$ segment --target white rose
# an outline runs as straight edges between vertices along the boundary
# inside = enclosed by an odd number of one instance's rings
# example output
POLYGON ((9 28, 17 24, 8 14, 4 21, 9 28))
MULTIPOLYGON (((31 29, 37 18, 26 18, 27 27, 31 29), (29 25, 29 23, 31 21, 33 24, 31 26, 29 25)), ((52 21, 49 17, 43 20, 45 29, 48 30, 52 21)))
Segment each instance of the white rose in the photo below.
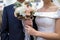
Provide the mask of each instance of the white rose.
POLYGON ((17 13, 18 13, 23 16, 25 16, 25 13, 26 7, 27 6, 23 5, 20 7, 16 8, 14 13, 17 18, 16 12, 17 13))

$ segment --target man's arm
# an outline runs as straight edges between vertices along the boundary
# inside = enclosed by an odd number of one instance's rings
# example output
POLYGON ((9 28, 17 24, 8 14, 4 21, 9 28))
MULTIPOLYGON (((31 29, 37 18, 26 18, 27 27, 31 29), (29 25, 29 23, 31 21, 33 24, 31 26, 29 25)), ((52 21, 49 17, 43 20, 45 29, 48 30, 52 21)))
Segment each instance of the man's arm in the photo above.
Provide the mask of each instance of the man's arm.
POLYGON ((3 11, 2 22, 1 33, 1 40, 8 40, 8 22, 7 11, 6 6, 3 11))

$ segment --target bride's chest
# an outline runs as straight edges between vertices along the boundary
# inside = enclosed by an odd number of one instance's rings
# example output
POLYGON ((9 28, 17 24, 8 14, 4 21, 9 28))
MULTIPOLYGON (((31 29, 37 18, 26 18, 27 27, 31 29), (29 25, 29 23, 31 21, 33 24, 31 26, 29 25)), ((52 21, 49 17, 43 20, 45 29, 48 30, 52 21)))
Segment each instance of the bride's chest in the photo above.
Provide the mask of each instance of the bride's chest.
POLYGON ((36 17, 35 21, 38 27, 39 26, 46 27, 50 27, 55 25, 55 19, 48 18, 40 17, 36 17))

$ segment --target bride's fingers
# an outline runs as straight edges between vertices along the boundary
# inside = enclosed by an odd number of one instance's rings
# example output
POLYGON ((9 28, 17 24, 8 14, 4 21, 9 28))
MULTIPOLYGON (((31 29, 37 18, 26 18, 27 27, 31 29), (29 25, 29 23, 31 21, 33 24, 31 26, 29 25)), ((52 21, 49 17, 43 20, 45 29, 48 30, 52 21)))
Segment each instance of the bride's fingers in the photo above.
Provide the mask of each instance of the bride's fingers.
POLYGON ((32 27, 28 25, 25 25, 26 27, 25 26, 26 30, 30 30, 32 27))
POLYGON ((27 32, 28 34, 29 32, 29 27, 30 26, 26 25, 25 29, 27 32))
POLYGON ((30 26, 26 25, 25 24, 26 27, 24 28, 30 28, 30 26))
POLYGON ((25 28, 26 32, 28 29, 26 26, 25 28))
POLYGON ((25 25, 32 26, 33 24, 32 20, 30 19, 26 19, 24 22, 25 25))

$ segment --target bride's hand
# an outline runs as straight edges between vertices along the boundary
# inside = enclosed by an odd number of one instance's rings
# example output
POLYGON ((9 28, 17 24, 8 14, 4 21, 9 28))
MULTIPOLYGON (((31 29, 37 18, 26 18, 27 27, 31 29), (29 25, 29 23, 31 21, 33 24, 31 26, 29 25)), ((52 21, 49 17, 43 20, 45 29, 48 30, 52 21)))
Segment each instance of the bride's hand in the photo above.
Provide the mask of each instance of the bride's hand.
POLYGON ((24 24, 27 25, 32 26, 33 24, 32 19, 26 19, 25 21, 24 19, 24 24))
POLYGON ((37 32, 35 29, 30 26, 26 25, 25 30, 26 28, 27 33, 31 35, 36 36, 37 32))

